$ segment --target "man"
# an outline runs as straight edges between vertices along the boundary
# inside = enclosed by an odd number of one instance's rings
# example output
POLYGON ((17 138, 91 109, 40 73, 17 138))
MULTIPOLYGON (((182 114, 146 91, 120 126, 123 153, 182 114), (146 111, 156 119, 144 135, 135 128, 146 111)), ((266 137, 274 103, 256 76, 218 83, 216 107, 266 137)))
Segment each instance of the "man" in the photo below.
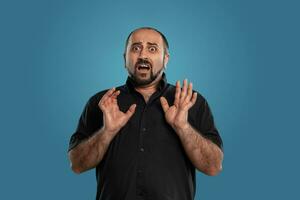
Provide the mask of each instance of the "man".
POLYGON ((222 141, 214 124, 213 117, 206 101, 200 94, 192 90, 192 84, 184 79, 182 89, 178 80, 175 87, 167 82, 164 70, 169 60, 168 43, 164 35, 156 29, 148 27, 143 27, 135 30, 128 36, 124 55, 125 65, 129 75, 125 85, 99 92, 89 99, 79 120, 77 129, 70 139, 69 154, 72 170, 76 173, 80 173, 96 167, 97 189, 96 200, 133 200, 137 199, 158 200, 194 200, 196 186, 195 175, 195 168, 208 175, 216 175, 221 171, 223 158, 222 141))

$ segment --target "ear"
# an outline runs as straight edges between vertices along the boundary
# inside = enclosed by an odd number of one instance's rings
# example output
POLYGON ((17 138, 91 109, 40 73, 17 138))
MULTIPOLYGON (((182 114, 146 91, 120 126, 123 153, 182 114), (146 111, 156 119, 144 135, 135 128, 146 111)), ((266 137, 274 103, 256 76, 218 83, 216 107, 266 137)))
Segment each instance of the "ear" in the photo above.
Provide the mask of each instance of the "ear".
POLYGON ((168 62, 170 56, 169 53, 165 53, 164 56, 164 65, 165 69, 168 62))
POLYGON ((126 69, 126 55, 127 54, 123 53, 124 62, 124 66, 126 69))

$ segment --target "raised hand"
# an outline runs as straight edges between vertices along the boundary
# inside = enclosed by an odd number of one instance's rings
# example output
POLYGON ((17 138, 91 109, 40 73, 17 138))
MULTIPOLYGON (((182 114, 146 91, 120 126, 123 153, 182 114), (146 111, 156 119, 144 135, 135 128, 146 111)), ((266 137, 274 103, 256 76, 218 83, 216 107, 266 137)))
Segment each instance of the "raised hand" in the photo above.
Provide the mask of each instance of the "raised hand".
POLYGON ((120 91, 115 89, 116 88, 111 88, 113 89, 108 90, 101 99, 98 104, 99 108, 102 110, 103 114, 103 128, 110 133, 114 135, 115 134, 127 123, 130 118, 134 113, 135 112, 136 104, 132 104, 129 108, 126 113, 120 111, 117 101, 117 97, 120 93, 120 91))
POLYGON ((188 84, 186 78, 183 82, 183 88, 181 89, 180 85, 180 81, 176 81, 176 89, 175 96, 174 105, 170 106, 165 98, 166 97, 161 97, 160 99, 162 107, 165 113, 165 117, 167 122, 175 129, 184 129, 188 124, 188 110, 195 104, 197 97, 197 93, 195 92, 193 93, 192 87, 192 83, 188 84))

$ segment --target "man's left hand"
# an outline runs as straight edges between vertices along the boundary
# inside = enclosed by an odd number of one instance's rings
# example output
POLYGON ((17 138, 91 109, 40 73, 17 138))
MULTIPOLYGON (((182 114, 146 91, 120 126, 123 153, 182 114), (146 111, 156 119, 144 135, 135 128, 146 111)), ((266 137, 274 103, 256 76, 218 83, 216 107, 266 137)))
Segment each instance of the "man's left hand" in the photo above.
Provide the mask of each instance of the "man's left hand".
POLYGON ((181 89, 180 85, 180 81, 176 81, 176 89, 175 96, 174 105, 170 106, 169 105, 165 97, 161 97, 160 99, 162 107, 165 113, 165 116, 166 120, 175 130, 180 129, 184 129, 189 125, 188 120, 188 111, 195 103, 197 98, 197 94, 195 91, 193 94, 192 85, 191 81, 188 85, 187 79, 186 78, 183 82, 183 88, 181 89))

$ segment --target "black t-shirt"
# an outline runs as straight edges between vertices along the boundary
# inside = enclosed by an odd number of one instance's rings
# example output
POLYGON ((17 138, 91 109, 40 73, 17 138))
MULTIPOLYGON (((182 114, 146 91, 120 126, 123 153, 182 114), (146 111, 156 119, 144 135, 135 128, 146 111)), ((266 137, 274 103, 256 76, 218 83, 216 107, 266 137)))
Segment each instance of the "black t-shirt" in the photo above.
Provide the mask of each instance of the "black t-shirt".
MULTIPOLYGON (((173 105, 175 92, 175 86, 167 83, 165 73, 157 91, 152 95, 147 103, 144 100, 143 96, 135 90, 131 79, 128 78, 125 85, 116 88, 122 92, 118 97, 118 104, 121 111, 126 112, 133 103, 137 104, 135 112, 128 122, 119 132, 111 142, 103 158, 96 168, 97 190, 96 200, 134 200, 138 199, 157 200, 193 200, 195 195, 196 181, 195 172, 195 168, 187 156, 179 138, 174 130, 166 122, 159 98, 163 95, 167 100, 169 105, 173 105)), ((90 137, 98 130, 102 127, 103 123, 102 113, 98 106, 98 103, 107 90, 98 93, 91 97, 87 103, 81 115, 76 132, 72 135, 69 145, 69 151, 85 139, 90 137)), ((196 104, 189 110, 188 119, 189 123, 205 137, 209 139, 222 149, 222 141, 214 124, 213 117, 206 100, 198 93, 196 104)))

